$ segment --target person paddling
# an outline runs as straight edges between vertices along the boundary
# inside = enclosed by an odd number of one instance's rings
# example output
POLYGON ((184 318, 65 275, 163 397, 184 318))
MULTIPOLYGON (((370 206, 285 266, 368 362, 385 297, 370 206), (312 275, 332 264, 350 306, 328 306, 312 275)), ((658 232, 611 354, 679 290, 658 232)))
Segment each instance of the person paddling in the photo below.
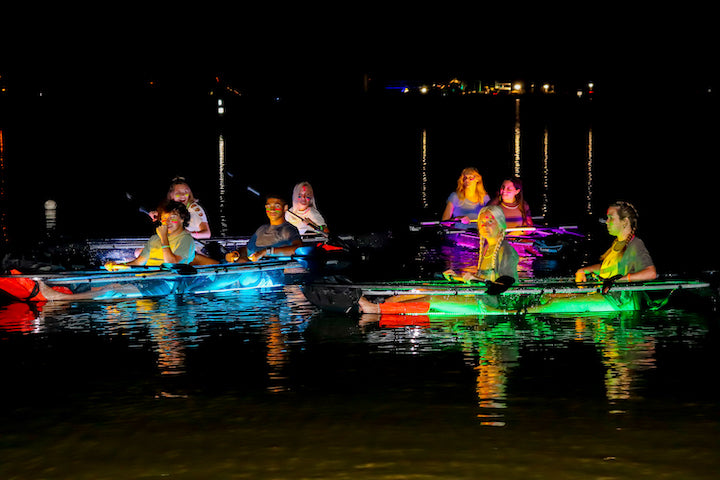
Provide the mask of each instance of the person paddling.
POLYGON ((184 204, 176 201, 168 201, 159 208, 160 223, 156 228, 156 234, 151 236, 138 256, 130 261, 118 263, 110 261, 106 263, 106 269, 111 270, 119 265, 136 266, 144 265, 153 266, 161 265, 165 263, 175 264, 180 263, 189 264, 195 259, 195 243, 193 237, 185 227, 190 222, 190 214, 184 204))
MULTIPOLYGON (((506 224, 502 209, 498 206, 487 206, 480 210, 477 223, 480 237, 479 258, 477 267, 469 270, 459 275, 451 269, 443 272, 445 279, 466 282, 486 282, 489 286, 489 291, 494 290, 502 291, 519 280, 517 269, 519 258, 518 254, 505 238, 506 224)), ((475 299, 452 296, 445 297, 439 296, 429 297, 418 293, 418 295, 400 295, 388 298, 384 303, 376 304, 363 297, 359 299, 358 306, 361 313, 387 314, 410 313, 426 313, 432 308, 443 309, 442 305, 456 305, 465 302, 476 303, 475 299)))
POLYGON ((327 234, 328 230, 325 220, 318 210, 313 189, 309 182, 302 182, 295 185, 293 189, 292 206, 285 214, 286 221, 295 226, 301 235, 310 232, 316 231, 327 234))
POLYGON ((506 222, 509 228, 532 226, 533 222, 529 206, 524 199, 522 179, 516 177, 509 177, 504 180, 502 184, 498 195, 489 203, 492 205, 497 205, 501 207, 505 216, 506 222))
MULTIPOLYGON (((183 204, 175 201, 169 201, 158 209, 160 224, 156 226, 156 232, 146 243, 140 254, 135 258, 126 262, 118 262, 110 261, 105 264, 105 268, 110 271, 120 270, 132 266, 157 266, 165 264, 190 264, 195 257, 194 239, 184 227, 190 217, 189 213, 183 204)), ((5 277, 0 284, 0 289, 10 293, 18 299, 25 301, 61 301, 88 300, 100 298, 112 298, 113 293, 135 294, 140 292, 139 288, 129 283, 113 284, 80 292, 75 292, 65 287, 51 287, 41 281, 20 277, 5 277)))
POLYGON ((296 249, 303 245, 298 229, 285 220, 287 205, 286 201, 277 195, 269 195, 266 199, 265 211, 270 223, 260 226, 250 239, 244 249, 226 254, 226 261, 231 263, 238 262, 257 261, 269 256, 286 256, 293 255, 296 249))
POLYGON ((441 221, 456 220, 461 223, 460 228, 469 229, 475 228, 470 221, 477 219, 478 213, 482 207, 488 204, 490 198, 484 187, 482 177, 476 168, 468 167, 463 170, 457 181, 457 186, 455 191, 450 194, 447 200, 446 206, 441 217, 441 221))
POLYGON ((575 275, 576 282, 587 282, 587 275, 594 275, 603 280, 624 281, 628 282, 653 280, 657 278, 657 272, 650 255, 643 241, 636 236, 638 220, 638 213, 634 206, 629 203, 620 201, 610 205, 607 211, 606 226, 609 234, 616 238, 612 245, 600 258, 601 262, 578 269, 575 275))

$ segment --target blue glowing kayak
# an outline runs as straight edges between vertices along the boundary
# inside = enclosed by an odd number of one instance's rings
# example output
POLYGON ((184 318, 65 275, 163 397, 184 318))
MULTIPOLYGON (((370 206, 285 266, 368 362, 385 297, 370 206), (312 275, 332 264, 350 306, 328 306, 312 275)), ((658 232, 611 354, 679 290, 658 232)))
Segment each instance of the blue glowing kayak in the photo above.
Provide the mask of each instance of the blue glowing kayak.
POLYGON ((23 301, 44 301, 47 297, 40 291, 39 282, 60 293, 54 301, 99 300, 151 297, 186 294, 204 294, 280 287, 289 282, 294 282, 307 273, 305 266, 298 260, 287 257, 283 259, 263 261, 252 263, 208 265, 199 266, 177 265, 165 265, 158 267, 134 267, 116 272, 98 271, 86 271, 23 275, 18 272, 14 274, 0 276, 0 291, 4 292, 8 298, 23 301))
POLYGON ((407 309, 398 308, 393 313, 407 315, 503 315, 521 313, 567 313, 578 314, 607 313, 640 310, 647 306, 659 307, 664 305, 673 293, 680 290, 710 291, 710 283, 693 280, 661 280, 649 282, 618 283, 612 286, 607 293, 602 293, 603 285, 598 283, 575 284, 575 282, 554 280, 523 282, 496 294, 489 293, 486 284, 461 284, 449 282, 410 282, 363 284, 347 284, 332 282, 314 282, 303 287, 306 298, 312 303, 325 310, 349 313, 356 308, 358 299, 363 296, 372 301, 389 297, 408 296, 407 309))

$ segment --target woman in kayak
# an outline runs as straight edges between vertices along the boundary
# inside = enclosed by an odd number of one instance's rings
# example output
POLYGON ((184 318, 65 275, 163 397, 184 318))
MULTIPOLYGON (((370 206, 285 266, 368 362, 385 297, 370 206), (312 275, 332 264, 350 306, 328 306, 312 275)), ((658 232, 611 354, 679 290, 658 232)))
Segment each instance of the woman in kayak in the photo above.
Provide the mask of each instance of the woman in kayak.
MULTIPOLYGON (((172 179, 166 198, 167 201, 174 201, 184 204, 190 215, 190 220, 186 223, 185 227, 195 239, 206 239, 211 237, 211 233, 206 213, 195 198, 189 185, 184 177, 176 177, 172 179)), ((158 211, 153 211, 148 213, 155 222, 158 218, 158 211)))
POLYGON ((295 226, 301 235, 307 232, 317 231, 321 233, 328 233, 326 222, 322 215, 318 211, 312 186, 307 182, 302 182, 295 185, 293 191, 292 206, 285 214, 286 221, 295 226))
POLYGON ((533 222, 529 206, 524 200, 522 179, 516 177, 505 178, 502 184, 498 195, 489 203, 492 205, 497 205, 501 207, 505 216, 507 226, 511 228, 527 226, 532 226, 533 222))
POLYGON ((575 275, 576 282, 587 282, 587 275, 594 275, 604 279, 611 279, 617 281, 649 281, 657 278, 657 272, 649 253, 642 240, 636 236, 638 218, 638 214, 634 206, 626 202, 616 202, 609 206, 607 213, 606 226, 609 234, 616 238, 612 245, 600 258, 601 262, 578 269, 575 275))
POLYGON ((442 221, 455 220, 461 223, 461 228, 472 229, 471 221, 476 219, 481 208, 489 203, 490 198, 485 190, 482 178, 477 169, 469 167, 463 170, 457 181, 457 186, 455 191, 450 194, 447 200, 446 206, 441 218, 442 221))
MULTIPOLYGON (((518 254, 505 238, 506 224, 502 209, 498 206, 488 206, 481 209, 478 216, 478 230, 480 238, 479 258, 477 268, 465 272, 460 275, 449 269, 443 273, 446 279, 467 282, 486 282, 491 286, 501 290, 508 287, 518 281, 517 267, 519 259, 518 254)), ((371 302, 364 297, 360 298, 358 305, 362 313, 427 313, 431 306, 428 296, 419 295, 400 295, 386 299, 385 303, 379 304, 371 302)), ((452 296, 450 298, 438 297, 433 298, 433 304, 456 304, 461 303, 466 299, 452 296)))

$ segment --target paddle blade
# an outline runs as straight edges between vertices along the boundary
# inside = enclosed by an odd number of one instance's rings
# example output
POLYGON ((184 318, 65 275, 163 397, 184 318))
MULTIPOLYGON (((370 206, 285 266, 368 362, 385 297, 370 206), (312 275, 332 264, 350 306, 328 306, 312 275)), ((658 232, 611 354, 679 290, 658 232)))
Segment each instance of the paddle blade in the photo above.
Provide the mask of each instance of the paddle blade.
POLYGON ((494 281, 488 283, 488 288, 486 292, 489 295, 498 295, 506 291, 515 283, 515 278, 508 276, 501 276, 494 281))

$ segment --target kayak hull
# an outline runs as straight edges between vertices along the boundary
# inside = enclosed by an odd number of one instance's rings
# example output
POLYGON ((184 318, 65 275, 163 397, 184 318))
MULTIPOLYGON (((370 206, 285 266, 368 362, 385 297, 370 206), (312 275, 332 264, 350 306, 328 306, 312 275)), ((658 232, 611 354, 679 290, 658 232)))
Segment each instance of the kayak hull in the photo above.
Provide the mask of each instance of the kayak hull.
POLYGON ((649 306, 658 306, 664 303, 674 291, 709 289, 710 283, 695 281, 656 281, 634 284, 617 284, 606 293, 602 293, 602 285, 594 284, 577 285, 566 282, 521 284, 498 295, 487 294, 485 286, 434 282, 422 282, 377 284, 349 284, 315 283, 304 286, 303 291, 310 302, 325 310, 351 312, 360 296, 379 303, 390 298, 392 308, 382 309, 404 315, 503 315, 523 313, 538 314, 586 314, 637 311, 649 306), (408 308, 402 308, 406 298, 408 308))
POLYGON ((32 291, 38 281, 55 290, 61 290, 62 294, 52 300, 103 300, 152 297, 172 295, 201 294, 263 289, 281 287, 289 281, 294 282, 306 273, 304 267, 296 260, 274 260, 264 262, 237 264, 226 264, 176 268, 172 266, 138 268, 116 272, 95 271, 59 273, 40 275, 0 275, 0 290, 9 298, 22 301, 44 301, 44 297, 32 291), (18 285, 25 286, 28 295, 23 295, 23 291, 18 289, 18 285))

